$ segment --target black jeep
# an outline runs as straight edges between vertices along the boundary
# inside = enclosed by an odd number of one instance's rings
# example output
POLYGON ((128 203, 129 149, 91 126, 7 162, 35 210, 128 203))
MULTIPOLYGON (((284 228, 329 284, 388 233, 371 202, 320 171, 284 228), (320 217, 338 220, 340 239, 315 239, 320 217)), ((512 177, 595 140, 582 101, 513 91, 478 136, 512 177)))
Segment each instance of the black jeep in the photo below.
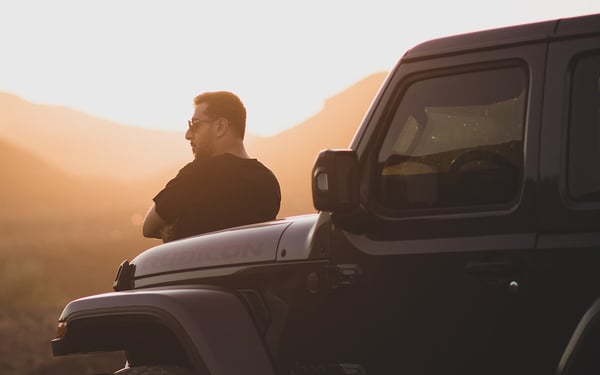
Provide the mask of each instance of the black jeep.
POLYGON ((113 293, 92 296, 70 302, 59 318, 59 336, 53 342, 54 355, 102 351, 125 351, 128 363, 123 373, 139 373, 258 374, 584 374, 600 372, 600 330, 597 326, 600 307, 600 168, 600 122, 600 18, 600 14, 460 35, 426 42, 405 53, 380 90, 348 150, 324 150, 316 160, 312 176, 314 204, 319 213, 207 234, 157 246, 120 266, 113 293))

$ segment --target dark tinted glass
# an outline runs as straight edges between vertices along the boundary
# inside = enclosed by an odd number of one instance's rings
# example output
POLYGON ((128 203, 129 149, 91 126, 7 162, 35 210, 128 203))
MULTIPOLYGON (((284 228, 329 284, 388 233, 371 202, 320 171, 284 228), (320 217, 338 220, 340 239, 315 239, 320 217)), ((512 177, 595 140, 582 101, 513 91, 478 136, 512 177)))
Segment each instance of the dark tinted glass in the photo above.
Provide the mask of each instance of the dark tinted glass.
POLYGON ((527 85, 527 74, 522 68, 514 67, 449 75, 416 81, 407 88, 398 105, 378 156, 378 194, 380 202, 387 207, 393 209, 448 207, 505 203, 514 200, 518 193, 523 169, 523 140, 527 85))
POLYGON ((597 168, 600 164, 600 56, 589 56, 579 60, 575 67, 573 74, 570 111, 568 181, 569 193, 574 200, 588 201, 600 200, 600 172, 597 168))

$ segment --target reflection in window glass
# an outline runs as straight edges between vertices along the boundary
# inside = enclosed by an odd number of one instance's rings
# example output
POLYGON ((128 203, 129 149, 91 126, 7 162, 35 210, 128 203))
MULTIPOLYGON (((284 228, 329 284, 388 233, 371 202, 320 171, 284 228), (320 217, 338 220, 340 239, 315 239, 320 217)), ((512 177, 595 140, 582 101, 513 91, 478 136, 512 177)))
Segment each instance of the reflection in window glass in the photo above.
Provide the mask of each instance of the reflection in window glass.
POLYGON ((438 77, 418 81, 409 86, 400 101, 378 155, 379 174, 378 193, 379 199, 384 206, 395 209, 445 207, 485 204, 506 203, 515 199, 521 179, 523 166, 523 136, 527 81, 526 72, 516 67, 438 77))
POLYGON ((569 145, 569 157, 568 186, 571 197, 576 200, 585 201, 595 201, 600 200, 600 174, 596 168, 600 163, 600 56, 589 56, 580 60, 576 65, 573 76, 573 83, 571 95, 569 145))

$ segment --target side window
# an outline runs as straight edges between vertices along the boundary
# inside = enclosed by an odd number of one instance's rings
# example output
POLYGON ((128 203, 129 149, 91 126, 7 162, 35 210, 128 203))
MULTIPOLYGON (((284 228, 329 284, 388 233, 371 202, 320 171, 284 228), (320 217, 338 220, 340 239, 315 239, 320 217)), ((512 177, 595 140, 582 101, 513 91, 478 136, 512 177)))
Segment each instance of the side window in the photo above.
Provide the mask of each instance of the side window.
POLYGON ((577 62, 573 71, 570 112, 569 146, 568 157, 568 188, 570 196, 575 200, 582 201, 600 201, 600 172, 595 169, 600 163, 600 56, 586 56, 577 62))
POLYGON ((434 77, 416 81, 408 86, 401 98, 379 151, 376 190, 380 204, 389 209, 441 208, 508 203, 517 198, 523 174, 523 140, 528 78, 526 70, 520 67, 507 67, 434 77))

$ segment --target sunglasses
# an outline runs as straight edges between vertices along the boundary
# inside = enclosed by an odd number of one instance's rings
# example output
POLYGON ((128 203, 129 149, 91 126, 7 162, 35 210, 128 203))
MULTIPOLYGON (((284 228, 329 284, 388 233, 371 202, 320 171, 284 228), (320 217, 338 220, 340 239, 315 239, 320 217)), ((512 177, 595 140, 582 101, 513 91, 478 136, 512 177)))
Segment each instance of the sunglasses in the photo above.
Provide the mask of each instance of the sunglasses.
POLYGON ((189 120, 188 121, 188 130, 192 132, 196 132, 194 131, 203 123, 207 123, 215 121, 215 119, 197 119, 193 118, 189 120))

